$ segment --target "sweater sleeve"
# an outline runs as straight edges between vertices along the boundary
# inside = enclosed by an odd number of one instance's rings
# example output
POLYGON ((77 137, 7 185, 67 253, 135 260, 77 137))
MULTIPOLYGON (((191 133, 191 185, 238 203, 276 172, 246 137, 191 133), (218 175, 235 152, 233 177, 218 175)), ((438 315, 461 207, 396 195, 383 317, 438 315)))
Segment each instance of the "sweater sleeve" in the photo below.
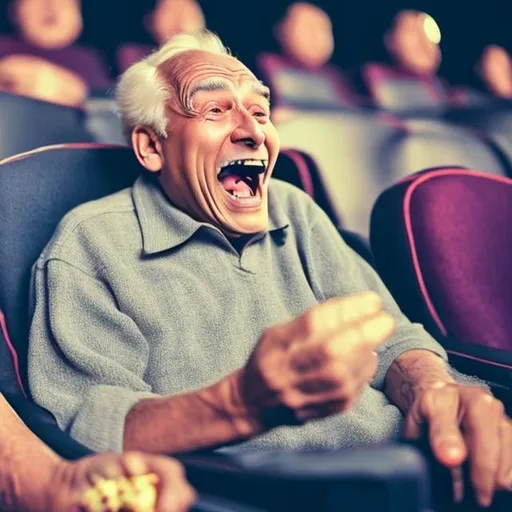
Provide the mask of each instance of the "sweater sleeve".
POLYGON ((377 293, 383 301, 383 308, 394 317, 396 324, 395 332, 389 340, 377 350, 379 357, 378 369, 372 383, 373 388, 383 389, 387 371, 394 360, 403 352, 414 349, 421 349, 428 350, 447 360, 447 356, 444 350, 424 329, 421 325, 412 323, 405 317, 382 281, 373 268, 351 249, 346 244, 335 227, 324 213, 315 207, 316 213, 316 220, 311 228, 308 251, 310 255, 310 277, 315 294, 321 300, 342 296, 362 291, 371 290, 377 293))
POLYGON ((141 399, 155 396, 143 379, 148 362, 149 348, 146 340, 135 323, 117 308, 115 297, 104 283, 70 264, 53 258, 43 266, 34 268, 32 286, 31 323, 29 341, 28 377, 31 394, 36 402, 54 414, 60 427, 78 441, 96 451, 122 451, 125 418, 130 409, 141 399))

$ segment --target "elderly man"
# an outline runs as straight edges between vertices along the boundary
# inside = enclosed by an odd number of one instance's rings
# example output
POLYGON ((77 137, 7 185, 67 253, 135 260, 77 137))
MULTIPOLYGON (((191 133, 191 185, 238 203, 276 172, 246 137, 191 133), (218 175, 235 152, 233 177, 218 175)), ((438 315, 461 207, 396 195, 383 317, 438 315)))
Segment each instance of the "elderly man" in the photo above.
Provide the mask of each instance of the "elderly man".
MULTIPOLYGON (((93 511, 87 505, 88 490, 93 483, 101 479, 114 481, 123 477, 132 477, 149 472, 156 474, 159 479, 159 496, 155 511, 164 512, 185 512, 194 500, 194 492, 187 483, 179 464, 166 457, 131 454, 120 455, 106 454, 86 458, 74 463, 69 463, 61 459, 38 440, 21 422, 2 395, 0 397, 0 509, 5 512, 13 511, 40 512, 67 512, 73 510, 93 511)), ((136 499, 137 508, 127 507, 122 510, 140 510, 141 500, 136 499)), ((113 512, 119 508, 112 506, 108 509, 113 512)))
POLYGON ((76 439, 97 450, 132 449, 169 453, 221 447, 225 450, 336 448, 377 443, 398 438, 403 427, 406 438, 417 438, 425 425, 429 428, 431 446, 440 463, 456 469, 469 457, 472 480, 481 504, 489 504, 496 489, 508 487, 512 480, 512 426, 501 405, 482 386, 459 384, 465 379, 449 369, 444 351, 423 329, 407 321, 374 271, 348 248, 324 213, 303 193, 287 184, 269 180, 280 149, 278 135, 270 120, 269 92, 240 61, 230 56, 216 37, 207 33, 175 36, 158 51, 128 69, 120 80, 117 92, 120 111, 135 154, 146 171, 130 189, 80 207, 68 214, 34 267, 28 377, 34 399, 54 413, 60 425, 76 439))

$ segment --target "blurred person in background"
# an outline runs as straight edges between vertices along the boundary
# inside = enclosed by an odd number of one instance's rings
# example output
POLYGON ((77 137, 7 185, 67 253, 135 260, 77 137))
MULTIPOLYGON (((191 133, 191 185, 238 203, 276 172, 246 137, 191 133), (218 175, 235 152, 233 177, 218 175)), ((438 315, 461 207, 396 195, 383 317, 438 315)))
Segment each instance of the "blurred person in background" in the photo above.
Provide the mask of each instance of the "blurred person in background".
POLYGON ((479 61, 476 67, 476 71, 483 87, 487 92, 499 98, 506 99, 512 99, 512 61, 510 56, 506 50, 502 47, 497 45, 488 45, 484 48, 479 61))
MULTIPOLYGON (((195 493, 187 482, 180 464, 168 457, 147 455, 138 453, 118 454, 107 454, 86 457, 76 462, 67 462, 54 453, 26 428, 4 397, 0 393, 0 509, 5 512, 17 511, 36 512, 61 512, 76 511, 93 512, 86 505, 84 493, 96 488, 91 486, 100 480, 111 480, 110 487, 124 477, 130 478, 148 474, 155 474, 158 478, 156 507, 123 507, 126 512, 142 511, 149 512, 186 512, 195 499, 195 493)), ((134 502, 142 505, 142 496, 138 495, 134 502)), ((108 506, 111 512, 115 512, 119 507, 108 506)), ((100 499, 108 500, 108 495, 99 495, 100 499)), ((104 505, 111 503, 104 501, 104 505)))
POLYGON ((406 10, 398 13, 393 22, 391 27, 384 37, 384 44, 392 63, 394 67, 402 72, 423 77, 431 77, 436 75, 441 64, 442 56, 438 38, 429 27, 431 18, 426 13, 412 10, 406 10))
POLYGON ((257 66, 259 71, 270 85, 273 92, 274 109, 273 114, 274 121, 279 121, 289 113, 291 108, 305 106, 336 107, 345 105, 353 100, 340 70, 329 64, 335 45, 332 23, 328 14, 318 6, 305 2, 296 2, 289 5, 274 27, 274 37, 278 45, 278 53, 263 53, 257 57, 257 66))
POLYGON ((296 2, 287 8, 285 15, 275 26, 274 33, 283 54, 299 66, 312 70, 320 68, 328 63, 334 53, 334 39, 331 20, 327 13, 318 6, 305 2, 296 2))
POLYGON ((442 59, 440 44, 441 34, 439 27, 434 19, 424 12, 413 10, 401 10, 393 19, 383 38, 384 55, 380 61, 365 63, 354 77, 354 87, 377 106, 393 110, 405 108, 430 108, 441 107, 454 101, 450 87, 438 74, 442 59))
MULTIPOLYGON (((195 32, 205 28, 205 17, 200 5, 196 0, 156 0, 153 9, 147 13, 144 19, 144 24, 149 35, 156 46, 160 46, 174 35, 185 32, 195 32)), ((117 53, 118 68, 120 72, 124 71, 135 62, 150 53, 156 47, 151 45, 140 45, 127 43, 121 46, 117 53)))
POLYGON ((69 106, 80 106, 91 89, 106 89, 111 83, 107 70, 98 54, 93 50, 75 44, 82 32, 83 24, 80 0, 11 0, 8 6, 10 20, 16 31, 16 35, 0 37, 0 90, 69 106))

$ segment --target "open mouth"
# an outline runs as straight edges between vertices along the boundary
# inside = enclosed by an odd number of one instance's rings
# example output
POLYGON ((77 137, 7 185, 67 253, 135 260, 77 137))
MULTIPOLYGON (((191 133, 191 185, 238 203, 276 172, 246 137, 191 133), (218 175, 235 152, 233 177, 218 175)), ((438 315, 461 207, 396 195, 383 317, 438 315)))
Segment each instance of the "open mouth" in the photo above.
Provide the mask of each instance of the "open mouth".
POLYGON ((243 204, 252 205, 261 199, 260 188, 261 178, 267 167, 267 161, 255 159, 245 159, 241 160, 233 160, 226 163, 221 167, 217 177, 219 182, 224 190, 231 199, 243 204))

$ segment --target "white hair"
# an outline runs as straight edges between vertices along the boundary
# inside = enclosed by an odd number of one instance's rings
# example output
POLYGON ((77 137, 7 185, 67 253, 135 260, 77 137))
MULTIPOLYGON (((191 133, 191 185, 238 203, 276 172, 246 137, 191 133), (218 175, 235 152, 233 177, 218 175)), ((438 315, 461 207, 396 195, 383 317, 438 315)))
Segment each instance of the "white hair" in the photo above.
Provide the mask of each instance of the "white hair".
POLYGON ((120 116, 125 134, 129 136, 136 125, 143 125, 151 127, 162 137, 166 137, 168 121, 165 110, 165 105, 169 98, 170 91, 168 85, 159 73, 159 66, 183 52, 193 50, 201 50, 216 54, 230 55, 229 51, 215 34, 206 30, 191 34, 178 34, 170 39, 158 49, 146 57, 132 65, 121 75, 116 88, 116 95, 117 109, 120 116))

